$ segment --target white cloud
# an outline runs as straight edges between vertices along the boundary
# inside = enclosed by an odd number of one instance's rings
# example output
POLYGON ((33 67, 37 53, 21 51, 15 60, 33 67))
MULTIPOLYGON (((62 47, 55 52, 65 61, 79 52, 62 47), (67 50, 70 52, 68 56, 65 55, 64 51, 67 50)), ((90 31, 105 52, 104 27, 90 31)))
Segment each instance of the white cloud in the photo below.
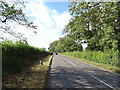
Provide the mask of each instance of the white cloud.
POLYGON ((65 11, 66 12, 60 13, 55 9, 52 9, 44 5, 44 2, 40 0, 30 0, 28 1, 30 2, 26 3, 26 7, 25 12, 28 13, 27 16, 32 17, 34 18, 30 19, 31 20, 35 23, 34 24, 38 26, 37 33, 36 35, 30 31, 25 30, 25 33, 24 31, 26 38, 27 36, 27 40, 30 45, 36 46, 41 48, 43 47, 48 48, 50 43, 62 36, 62 29, 63 31, 65 24, 66 26, 69 21, 71 17, 69 13, 65 11))
POLYGON ((69 13, 65 11, 63 13, 59 13, 56 9, 52 9, 49 7, 45 6, 44 1, 42 0, 26 0, 27 4, 26 2, 25 5, 26 6, 24 10, 24 11, 29 18, 30 21, 33 21, 34 24, 38 26, 37 31, 36 29, 37 33, 38 34, 34 34, 32 30, 23 26, 16 24, 18 23, 12 22, 7 22, 11 25, 9 26, 15 26, 14 30, 16 30, 16 32, 20 32, 24 34, 27 39, 28 43, 31 45, 42 48, 43 47, 48 48, 50 43, 52 43, 54 41, 59 39, 59 37, 63 36, 62 33, 62 29, 63 31, 65 24, 66 26, 69 21, 71 17, 69 13))
MULTIPOLYGON (((26 28, 26 27, 16 24, 18 23, 12 22, 13 23, 9 22, 9 23, 11 26, 15 26, 17 31, 23 33, 24 33, 25 37, 27 37, 27 40, 29 44, 34 46, 42 48, 43 47, 48 48, 50 43, 54 41, 54 40, 58 40, 62 35, 62 29, 63 31, 65 24, 66 26, 69 21, 71 17, 69 13, 65 11, 66 12, 60 13, 55 9, 52 9, 46 6, 45 5, 43 1, 44 0, 27 0, 25 1, 29 3, 25 3, 26 7, 24 10, 24 11, 27 15, 29 18, 29 20, 33 21, 35 25, 39 26, 38 27, 36 36, 33 32, 34 31, 26 28)), ((11 35, 5 34, 3 35, 6 37, 8 37, 12 39, 11 35)), ((87 47, 87 44, 82 44, 83 48, 87 47)))

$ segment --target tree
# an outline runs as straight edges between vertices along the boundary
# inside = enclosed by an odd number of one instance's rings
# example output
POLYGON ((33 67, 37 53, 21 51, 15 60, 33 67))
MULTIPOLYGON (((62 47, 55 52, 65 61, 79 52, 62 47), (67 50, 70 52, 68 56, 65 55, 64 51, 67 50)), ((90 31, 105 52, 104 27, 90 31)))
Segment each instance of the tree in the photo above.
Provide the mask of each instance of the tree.
POLYGON ((60 52, 64 52, 77 51, 82 51, 83 49, 82 45, 75 42, 75 40, 71 38, 67 35, 68 36, 64 36, 64 37, 59 39, 57 46, 55 48, 56 51, 60 52))
MULTIPOLYGON (((15 4, 11 5, 10 5, 6 2, 3 0, 1 0, 0 3, 0 24, 1 22, 0 28, 4 31, 2 32, 6 32, 16 37, 19 36, 17 37, 22 37, 22 36, 21 32, 20 34, 18 34, 12 31, 10 26, 8 25, 7 21, 12 22, 17 22, 18 24, 26 26, 31 28, 36 29, 36 26, 32 24, 34 23, 28 21, 24 13, 23 14, 23 10, 20 8, 16 8, 15 4)), ((3 38, 2 36, 1 38, 3 38)))
POLYGON ((48 50, 52 52, 56 52, 55 49, 55 48, 57 45, 58 41, 57 40, 51 43, 50 44, 48 50))
POLYGON ((35 29, 37 27, 35 26, 34 26, 32 22, 28 22, 26 17, 25 16, 25 15, 22 10, 21 8, 17 9, 14 4, 11 6, 7 3, 4 1, 0 1, 0 14, 1 18, 0 19, 2 23, 4 23, 8 20, 12 20, 22 25, 25 25, 35 29))
POLYGON ((39 48, 43 51, 46 51, 46 48, 39 48))
POLYGON ((119 41, 118 38, 120 34, 119 29, 119 15, 118 17, 119 9, 119 2, 85 2, 77 2, 77 0, 73 0, 69 6, 69 9, 72 16, 72 18, 71 20, 68 24, 64 30, 64 33, 66 33, 70 35, 73 38, 80 43, 82 43, 84 41, 88 43, 90 50, 97 50, 102 51, 111 50, 115 52, 118 50, 118 46, 117 46, 119 41))

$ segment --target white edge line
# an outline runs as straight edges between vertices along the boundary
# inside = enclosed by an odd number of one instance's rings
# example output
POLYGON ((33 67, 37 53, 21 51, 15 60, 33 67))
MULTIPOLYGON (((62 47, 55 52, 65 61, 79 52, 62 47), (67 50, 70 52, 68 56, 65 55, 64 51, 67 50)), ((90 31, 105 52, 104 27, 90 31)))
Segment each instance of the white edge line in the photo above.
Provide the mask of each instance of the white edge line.
POLYGON ((78 66, 76 65, 75 64, 71 62, 66 60, 65 58, 61 57, 62 59, 71 64, 75 66, 78 66))
MULTIPOLYGON (((100 67, 98 67, 94 65, 81 61, 77 59, 72 58, 72 59, 80 61, 82 63, 87 64, 91 66, 95 67, 104 71, 107 71, 114 74, 119 75, 120 75, 120 74, 114 72, 100 67)), ((63 56, 65 56, 64 54, 63 56)), ((82 59, 82 58, 81 57, 81 59, 82 59)))
MULTIPOLYGON (((114 74, 119 75, 120 75, 120 74, 114 72, 103 68, 99 67, 89 64, 90 65, 99 69, 104 70, 102 71, 107 71, 114 74)), ((87 64, 87 63, 86 62, 86 64, 87 64)))
MULTIPOLYGON (((115 90, 117 90, 115 88, 101 80, 96 77, 92 75, 89 76, 94 77, 92 78, 96 79, 107 86, 115 90)), ((65 61, 70 63, 75 66, 77 66, 75 64, 69 61, 65 61)), ((65 58, 61 57, 61 58, 65 60, 65 58)), ((104 69, 104 70, 108 71, 105 69, 104 69)), ((87 64, 86 62, 85 64, 87 64)), ((101 67, 100 69, 102 69, 101 67)), ((116 72, 115 74, 117 74, 116 72)), ((84 63, 84 62, 83 61, 83 63, 84 63)), ((91 65, 91 64, 90 63, 90 65, 91 65)), ((93 65, 92 64, 92 66, 93 66, 93 65)), ((95 65, 95 67, 96 67, 96 66, 95 65)), ((113 71, 113 73, 114 73, 114 72, 113 71)))
POLYGON ((117 90, 115 88, 101 80, 96 77, 92 75, 89 76, 94 77, 92 78, 96 79, 107 86, 115 90, 117 90))
POLYGON ((120 74, 114 72, 100 67, 93 65, 85 62, 79 61, 85 64, 87 64, 91 66, 95 67, 104 71, 107 71, 114 74, 119 75, 120 75, 120 74))

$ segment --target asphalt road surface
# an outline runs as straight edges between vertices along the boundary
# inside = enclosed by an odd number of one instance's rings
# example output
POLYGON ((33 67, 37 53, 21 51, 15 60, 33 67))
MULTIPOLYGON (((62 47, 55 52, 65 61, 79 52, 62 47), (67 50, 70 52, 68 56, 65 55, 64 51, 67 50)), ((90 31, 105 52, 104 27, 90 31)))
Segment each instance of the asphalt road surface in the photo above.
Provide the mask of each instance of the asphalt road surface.
POLYGON ((104 89, 116 90, 120 90, 120 75, 103 69, 98 68, 92 65, 84 63, 74 59, 66 57, 67 56, 59 55, 54 55, 52 62, 50 71, 49 75, 48 88, 88 88, 101 89, 105 90, 104 89))

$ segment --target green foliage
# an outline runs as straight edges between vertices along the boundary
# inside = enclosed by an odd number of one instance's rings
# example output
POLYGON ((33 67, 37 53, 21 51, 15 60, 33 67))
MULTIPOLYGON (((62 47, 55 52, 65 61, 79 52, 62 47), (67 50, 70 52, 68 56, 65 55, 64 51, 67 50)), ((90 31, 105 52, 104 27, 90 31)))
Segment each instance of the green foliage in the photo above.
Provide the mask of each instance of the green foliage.
POLYGON ((42 49, 41 49, 31 46, 24 42, 20 41, 15 42, 9 41, 4 41, 6 42, 2 42, 2 59, 3 73, 5 72, 6 74, 6 72, 9 73, 15 73, 20 71, 24 68, 31 65, 35 62, 36 62, 36 60, 44 58, 44 57, 49 55, 52 54, 48 52, 42 49))
POLYGON ((86 51, 82 52, 66 52, 62 54, 72 56, 79 58, 81 58, 95 62, 104 64, 108 64, 108 65, 120 67, 120 64, 118 62, 118 53, 114 54, 109 53, 105 53, 98 51, 91 51, 93 52, 89 51, 86 51))
MULTIPOLYGON (((0 3, 0 17, 1 15, 0 19, 2 22, 3 23, 4 23, 8 20, 12 20, 18 23, 18 24, 25 25, 32 28, 36 29, 36 25, 35 27, 32 22, 28 22, 27 18, 26 18, 25 14, 21 8, 22 7, 18 8, 16 8, 18 7, 14 5, 16 4, 11 5, 6 2, 7 1, 1 0, 0 3)), ((20 3, 21 4, 19 0, 17 3, 20 3)))
POLYGON ((114 53, 116 53, 120 48, 118 45, 120 42, 120 37, 119 39, 120 31, 119 33, 120 28, 119 27, 120 24, 119 19, 119 15, 118 17, 120 10, 120 2, 77 2, 77 0, 72 0, 69 6, 69 9, 72 16, 71 20, 70 21, 66 27, 65 26, 64 32, 71 36, 74 40, 79 41, 79 42, 86 41, 88 44, 89 45, 87 49, 90 50, 102 51, 106 52, 111 51, 114 53))
POLYGON ((60 37, 58 41, 54 41, 54 42, 50 44, 49 51, 56 52, 63 52, 76 51, 82 51, 83 49, 82 45, 81 44, 76 42, 74 39, 69 36, 65 36, 61 38, 60 37))
MULTIPOLYGON (((27 19, 29 18, 25 16, 27 15, 23 12, 24 4, 22 1, 18 0, 14 2, 13 1, 9 1, 9 3, 7 3, 7 0, 0 0, 0 24, 1 22, 0 27, 0 32, 1 34, 0 39, 5 40, 9 40, 9 39, 7 36, 6 38, 4 34, 9 34, 11 35, 18 40, 18 39, 21 40, 26 40, 26 37, 24 37, 24 34, 20 32, 20 29, 19 32, 16 32, 14 29, 13 31, 13 27, 17 27, 14 25, 9 24, 12 22, 18 23, 20 25, 26 26, 28 28, 37 29, 37 26, 33 25, 33 22, 31 22, 27 19)), ((34 32, 35 33, 36 33, 35 29, 34 32)))
POLYGON ((50 44, 48 50, 52 52, 56 52, 55 48, 57 45, 58 41, 57 40, 51 43, 50 44))
POLYGON ((81 45, 82 44, 77 44, 75 41, 75 40, 68 36, 64 36, 64 37, 59 39, 57 46, 55 48, 56 51, 60 52, 64 52, 77 51, 82 51, 83 49, 81 45))
POLYGON ((46 51, 46 48, 40 48, 41 50, 46 51))

